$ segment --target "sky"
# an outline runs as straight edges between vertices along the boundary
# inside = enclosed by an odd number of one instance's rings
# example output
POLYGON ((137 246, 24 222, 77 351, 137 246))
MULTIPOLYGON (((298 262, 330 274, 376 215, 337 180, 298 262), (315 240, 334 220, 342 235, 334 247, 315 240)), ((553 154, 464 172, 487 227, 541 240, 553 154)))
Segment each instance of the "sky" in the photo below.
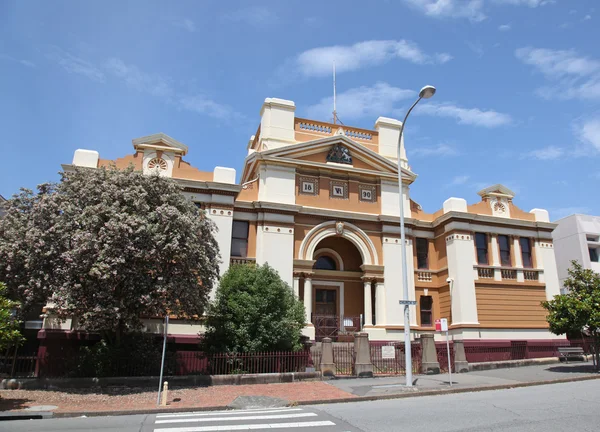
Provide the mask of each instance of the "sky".
POLYGON ((234 167, 240 176, 249 138, 258 129, 260 107, 267 96, 295 101, 297 116, 330 122, 332 107, 332 62, 337 63, 337 114, 343 124, 372 129, 378 116, 402 119, 423 85, 436 85, 437 95, 420 103, 406 123, 405 143, 410 165, 418 176, 410 195, 428 212, 437 211, 448 197, 463 197, 470 203, 478 202, 477 190, 500 182, 516 192, 515 204, 527 211, 536 208, 548 209, 552 220, 574 213, 600 214, 600 24, 600 5, 594 0, 508 0, 238 1, 51 1, 0 0, 0 105, 1 149, 6 164, 0 172, 0 194, 8 198, 20 189, 59 179, 61 164, 70 163, 76 148, 98 150, 101 158, 112 159, 132 153, 132 139, 161 131, 189 146, 188 161, 201 170, 212 171, 215 166, 234 167))

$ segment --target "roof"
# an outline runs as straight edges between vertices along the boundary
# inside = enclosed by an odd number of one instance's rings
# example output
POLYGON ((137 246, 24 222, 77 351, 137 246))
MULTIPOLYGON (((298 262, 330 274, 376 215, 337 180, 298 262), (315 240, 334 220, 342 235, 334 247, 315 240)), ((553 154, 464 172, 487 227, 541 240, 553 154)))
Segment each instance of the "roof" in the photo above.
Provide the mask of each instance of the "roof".
POLYGON ((188 146, 161 132, 161 133, 154 134, 134 139, 132 141, 134 148, 145 145, 165 145, 179 150, 185 155, 188 151, 188 146))

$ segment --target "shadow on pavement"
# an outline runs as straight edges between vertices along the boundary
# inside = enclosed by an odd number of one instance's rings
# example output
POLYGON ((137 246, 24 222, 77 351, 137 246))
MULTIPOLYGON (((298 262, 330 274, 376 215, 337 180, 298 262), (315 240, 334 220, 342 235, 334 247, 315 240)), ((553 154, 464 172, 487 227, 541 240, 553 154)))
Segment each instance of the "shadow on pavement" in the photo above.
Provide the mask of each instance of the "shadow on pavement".
POLYGON ((0 411, 6 411, 17 410, 27 408, 27 403, 32 401, 30 399, 20 398, 6 398, 6 395, 2 395, 4 396, 0 399, 0 411))
POLYGON ((576 366, 556 366, 547 368, 547 370, 551 372, 562 373, 587 373, 594 374, 599 373, 595 369, 593 364, 588 364, 576 366))

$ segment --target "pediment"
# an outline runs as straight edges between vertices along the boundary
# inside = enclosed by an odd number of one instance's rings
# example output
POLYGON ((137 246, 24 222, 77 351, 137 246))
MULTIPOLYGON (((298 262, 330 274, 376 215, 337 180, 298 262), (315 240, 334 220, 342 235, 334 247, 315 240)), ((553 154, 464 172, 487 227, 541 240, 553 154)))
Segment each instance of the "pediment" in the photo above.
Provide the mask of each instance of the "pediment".
POLYGON ((501 184, 498 184, 485 188, 478 192, 478 193, 482 198, 495 196, 504 197, 511 199, 514 198, 515 194, 512 190, 501 184))
POLYGON ((163 133, 159 133, 150 135, 138 138, 132 140, 132 143, 135 149, 142 149, 151 148, 164 151, 167 150, 184 155, 187 154, 188 148, 187 146, 171 137, 163 133))
MULTIPOLYGON (((338 135, 331 137, 297 144, 261 152, 261 158, 273 158, 296 162, 301 165, 309 165, 321 167, 334 167, 339 169, 356 170, 365 170, 373 173, 392 174, 397 175, 398 171, 396 163, 357 143, 343 135, 338 135)), ((402 169, 403 175, 407 178, 414 180, 417 176, 409 170, 402 169)))

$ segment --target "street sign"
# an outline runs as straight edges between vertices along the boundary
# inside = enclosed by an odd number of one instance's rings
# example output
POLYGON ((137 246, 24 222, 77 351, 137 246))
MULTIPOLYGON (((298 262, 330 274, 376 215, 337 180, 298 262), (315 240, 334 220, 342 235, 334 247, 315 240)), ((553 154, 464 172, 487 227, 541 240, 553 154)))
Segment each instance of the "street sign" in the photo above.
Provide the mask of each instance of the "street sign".
POLYGON ((441 321, 441 331, 448 331, 448 320, 446 318, 442 318, 441 321))
POLYGON ((393 346, 382 346, 381 349, 382 359, 395 359, 395 347, 393 346))
POLYGON ((437 331, 441 331, 441 321, 440 319, 436 319, 435 322, 435 330, 437 331))
POLYGON ((416 306, 417 304, 417 302, 412 300, 400 300, 399 303, 401 305, 412 305, 416 306))

